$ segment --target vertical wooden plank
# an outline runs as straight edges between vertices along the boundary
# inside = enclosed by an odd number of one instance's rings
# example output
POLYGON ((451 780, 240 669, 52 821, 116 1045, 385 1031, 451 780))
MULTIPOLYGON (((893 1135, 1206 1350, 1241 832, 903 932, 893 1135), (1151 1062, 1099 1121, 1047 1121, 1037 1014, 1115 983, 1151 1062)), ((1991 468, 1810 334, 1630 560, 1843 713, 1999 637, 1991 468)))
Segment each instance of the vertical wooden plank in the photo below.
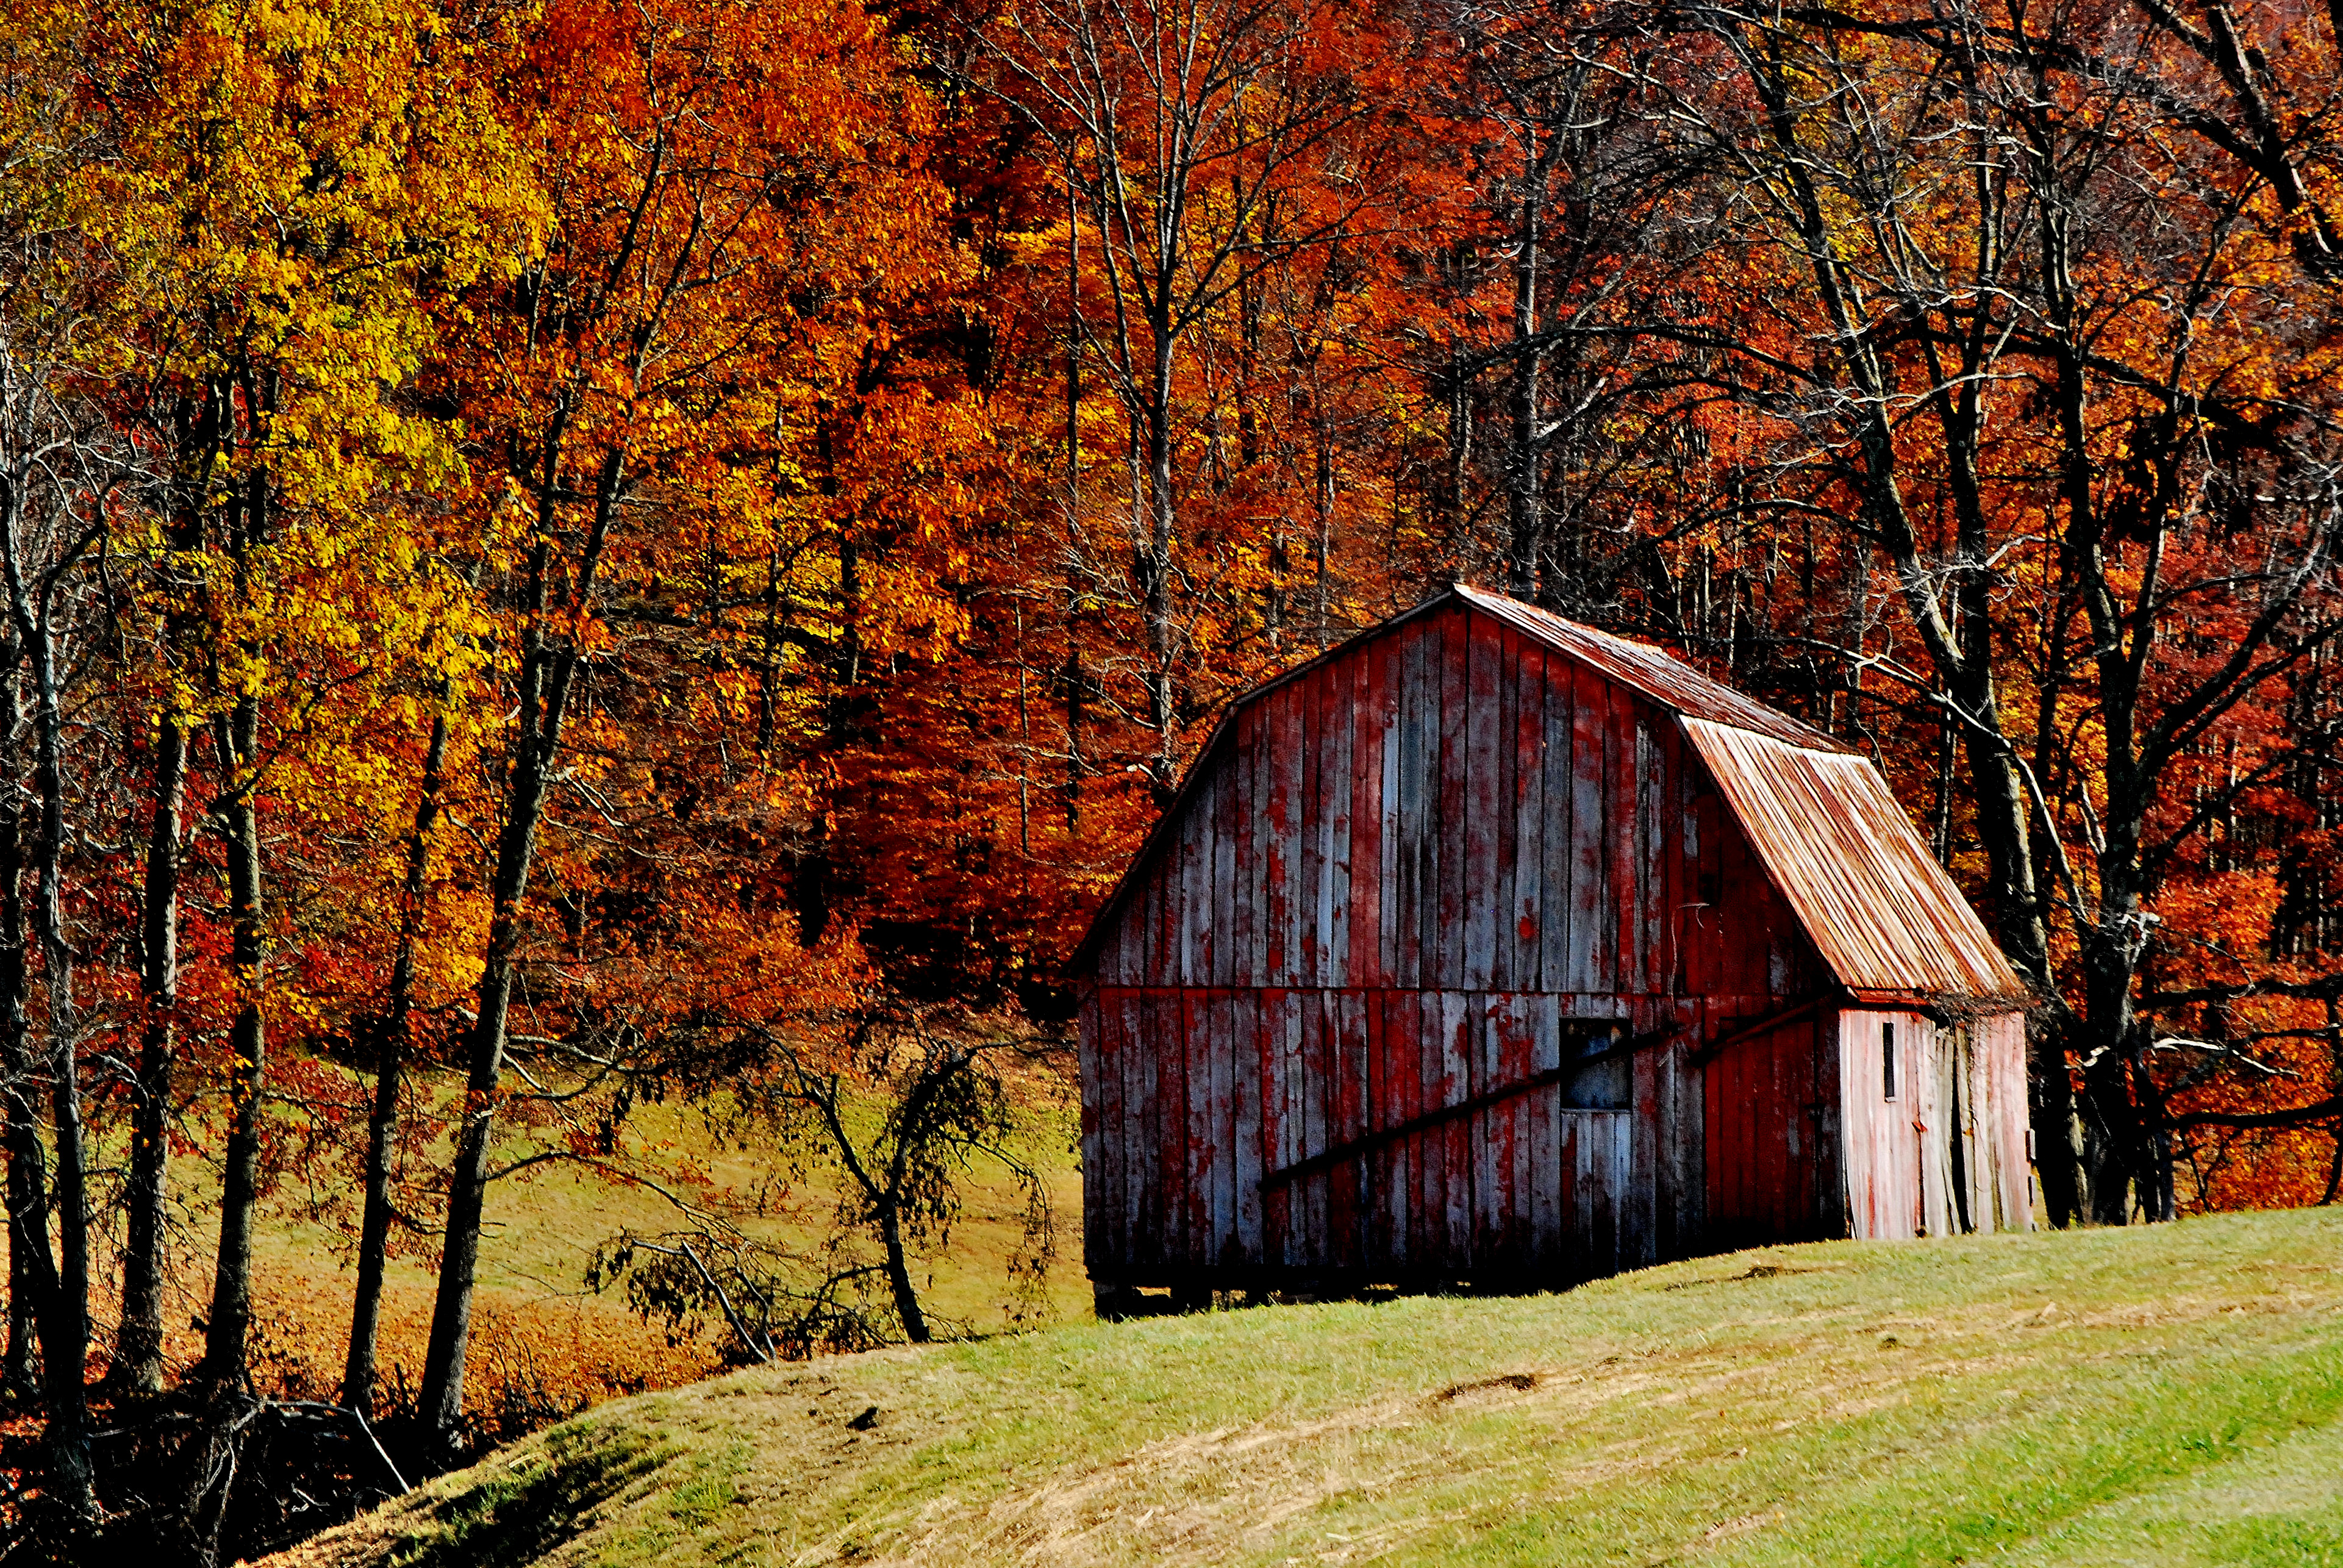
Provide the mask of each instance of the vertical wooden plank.
POLYGON ((1656 994, 1664 989, 1662 933, 1665 918, 1674 911, 1668 904, 1664 851, 1668 838, 1666 822, 1674 814, 1664 809, 1664 745, 1659 725, 1671 731, 1674 725, 1655 716, 1637 727, 1636 789, 1638 912, 1640 963, 1637 971, 1642 990, 1656 994))
MULTIPOLYGON (((1347 989, 1328 993, 1332 1030, 1329 1145, 1337 1146, 1359 1140, 1366 1131, 1368 1029, 1366 997, 1358 990, 1347 989)), ((1354 1271, 1364 1262, 1365 1211, 1363 1203, 1363 1160, 1346 1160, 1329 1175, 1328 1250, 1331 1267, 1354 1271)))
POLYGON ((1243 987, 1232 991, 1230 1007, 1229 1058, 1232 1075, 1231 1093, 1234 1121, 1232 1172, 1236 1240, 1235 1261, 1250 1268, 1264 1263, 1262 1181, 1267 1171, 1263 1159, 1262 1109, 1265 1086, 1261 1050, 1261 991, 1243 987))
MULTIPOLYGON (((1524 1178, 1528 1256, 1541 1278, 1551 1281, 1564 1278, 1566 1257, 1560 1207, 1562 1190, 1560 1111, 1561 1086, 1550 1085, 1525 1095, 1526 1172, 1524 1178)), ((1558 999, 1550 994, 1535 993, 1520 998, 1522 1023, 1526 1038, 1526 1068, 1534 1075, 1553 1070, 1560 1065, 1560 1022, 1558 999)))
POLYGON ((1726 993, 1725 947, 1734 928, 1723 906, 1723 883, 1720 841, 1722 830, 1715 819, 1722 802, 1704 785, 1693 797, 1687 830, 1688 852, 1694 855, 1694 880, 1690 897, 1696 904, 1697 929, 1705 939, 1690 942, 1686 956, 1686 987, 1694 994, 1712 995, 1726 993))
POLYGON ((1182 1130, 1182 1162, 1178 1178, 1180 1248, 1177 1255, 1183 1269, 1195 1271, 1212 1263, 1211 1186, 1212 1160, 1211 1073, 1206 991, 1191 987, 1178 993, 1182 1073, 1184 1124, 1182 1130))
MULTIPOLYGON (((1508 1103, 1512 1169, 1506 1204, 1506 1231, 1508 1250, 1526 1264, 1535 1261, 1536 1211, 1540 1183, 1536 1160, 1547 1101, 1555 1091, 1550 1088, 1523 1092, 1508 1103)), ((1517 992, 1507 1000, 1508 1028, 1503 1069, 1507 1082, 1524 1082, 1538 1071, 1537 997, 1517 992)))
POLYGON ((1825 1015, 1819 1013, 1807 1025, 1811 1038, 1810 1048, 1815 1069, 1814 1135, 1816 1141, 1817 1228, 1821 1240, 1841 1239, 1847 1234, 1846 1150, 1841 1121, 1842 1093, 1839 1079, 1841 1060, 1834 1030, 1827 1026, 1825 1015))
POLYGON ((1990 1021, 1994 1041, 1991 1059, 1996 1119, 2001 1147, 1999 1164, 2002 1179, 2002 1200, 2011 1230, 2034 1229, 2033 1189, 2027 1143, 2029 1122, 2024 1016, 2014 1011, 1995 1015, 1990 1021))
POLYGON ((1579 1145, 1586 1119, 1584 1112, 1563 1111, 1557 1116, 1558 1148, 1557 1174, 1563 1276, 1568 1282, 1576 1283, 1594 1276, 1591 1228, 1586 1222, 1578 1173, 1580 1155, 1579 1145))
MULTIPOLYGON (((1282 1072, 1285 1104, 1282 1124, 1286 1143, 1286 1164, 1299 1162, 1312 1151, 1308 1104, 1312 1085, 1308 1057, 1308 1038, 1317 994, 1298 989, 1289 992, 1283 1015, 1282 1072)), ((1312 1180, 1306 1178, 1291 1182, 1285 1261, 1292 1267, 1307 1265, 1313 1242, 1312 1180)))
POLYGON ((1608 772, 1605 756, 1611 708, 1607 685, 1592 671, 1581 667, 1574 669, 1573 812, 1572 926, 1568 946, 1570 974, 1565 990, 1575 992, 1612 993, 1615 944, 1607 941, 1603 912, 1612 902, 1609 886, 1611 859, 1604 807, 1608 772))
POLYGON ((1182 866, 1179 884, 1181 967, 1179 983, 1193 988, 1210 984, 1210 900, 1208 884, 1211 858, 1212 799, 1213 779, 1207 777, 1181 822, 1182 866))
POLYGON ((1346 949, 1342 967, 1346 986, 1374 987, 1384 984, 1381 932, 1381 879, 1383 821, 1383 789, 1387 764, 1385 739, 1388 728, 1387 689, 1379 678, 1380 642, 1354 663, 1353 781, 1349 837, 1343 859, 1350 890, 1346 949))
MULTIPOLYGON (((1459 1115, 1443 1121, 1446 1200, 1445 1241, 1447 1254, 1459 1271, 1470 1271, 1477 1261, 1473 1244, 1474 1184, 1470 1119, 1459 1115)), ((1434 1106, 1459 1104, 1475 1092, 1473 1050, 1480 999, 1466 992, 1443 992, 1442 1047, 1443 1072, 1440 1095, 1434 1106)))
POLYGON ((1222 990, 1212 997, 1211 1010, 1213 1152, 1212 1173, 1213 1262, 1224 1268, 1242 1261, 1238 1249, 1239 1224, 1237 1186, 1239 1113, 1235 1048, 1236 1005, 1232 994, 1222 990))
POLYGON ((1502 908, 1503 877, 1500 859, 1503 789, 1503 766, 1509 749, 1500 744, 1503 716, 1502 700, 1503 629, 1488 618, 1475 614, 1467 618, 1463 788, 1450 799, 1463 801, 1463 872, 1457 887, 1456 916, 1463 923, 1459 985, 1469 992, 1492 990, 1496 926, 1502 908))
MULTIPOLYGON (((1656 1171, 1660 1159, 1658 1051, 1645 1049, 1630 1057, 1630 1105, 1623 1114, 1631 1170, 1647 1176, 1656 1171)), ((1656 1257, 1655 1181, 1647 1179, 1619 1184, 1622 1267, 1642 1267, 1656 1257)), ((1639 1035, 1658 1026, 1658 1010, 1647 1001, 1634 1005, 1629 1026, 1639 1035)))
POLYGON ((1110 1049, 1101 1064, 1101 1111, 1108 1126, 1101 1145, 1104 1193, 1101 1217, 1110 1231, 1115 1279, 1122 1279, 1133 1256, 1133 1211, 1135 1200, 1131 1179, 1131 1144, 1138 1120, 1131 1102, 1131 1057, 1136 1053, 1135 1012, 1131 991, 1118 989, 1101 1000, 1101 1033, 1110 1049))
MULTIPOLYGON (((1260 991, 1257 1040, 1261 1096, 1260 1135, 1264 1171, 1282 1171, 1292 1163, 1286 1111, 1285 1078, 1286 1013, 1291 1004, 1291 993, 1281 990, 1260 991)), ((1265 1266, 1281 1267, 1286 1263, 1291 1234, 1292 1183, 1284 1182, 1262 1196, 1262 1257, 1265 1266)))
POLYGON ((1582 1124, 1576 1174, 1588 1242, 1587 1255, 1590 1276, 1606 1275, 1618 1271, 1619 1250, 1614 1193, 1610 1186, 1612 1121, 1618 1112, 1585 1111, 1577 1116, 1582 1124))
POLYGON ((1642 702, 1624 689, 1614 688, 1608 753, 1610 762, 1612 927, 1615 941, 1615 985, 1622 994, 1643 990, 1643 966, 1639 940, 1644 913, 1641 898, 1637 764, 1642 748, 1642 702))
POLYGON ((1468 892, 1469 838, 1476 814, 1471 809, 1471 765, 1470 615, 1460 611, 1442 617, 1440 700, 1440 772, 1433 821, 1440 862, 1434 931, 1427 935, 1427 946, 1437 948, 1436 985, 1444 991, 1463 989, 1465 968, 1464 946, 1468 892))
POLYGON ((1167 1261, 1164 1171, 1166 1163, 1161 1101, 1166 1076, 1167 1032, 1160 1020, 1161 991, 1150 990, 1134 994, 1134 1028, 1132 1033, 1131 1072, 1137 1112, 1131 1121, 1131 1177, 1135 1252, 1147 1271, 1159 1271, 1167 1261))
POLYGON ((1160 964, 1161 889, 1164 874, 1163 859, 1159 859, 1148 872, 1132 901, 1139 969, 1132 983, 1146 988, 1162 984, 1160 964))
MULTIPOLYGON (((1387 1279, 1402 1266, 1401 1245, 1393 1222, 1394 1169, 1402 1155, 1395 1141, 1382 1141, 1364 1161, 1364 1264, 1371 1271, 1381 1271, 1387 1279)), ((1379 989, 1362 991, 1367 1027, 1367 1074, 1364 1088, 1364 1121, 1370 1131, 1380 1132, 1396 1123, 1391 1102, 1391 993, 1379 989)))
MULTIPOLYGON (((1383 1013, 1383 1060, 1375 1072, 1375 1112, 1385 1129, 1415 1116, 1415 1038, 1418 1030, 1414 991, 1378 991, 1374 1000, 1383 1013)), ((1408 1199, 1415 1189, 1415 1158, 1411 1139, 1393 1139, 1378 1151, 1375 1186, 1383 1213, 1383 1255, 1395 1272, 1406 1272, 1413 1262, 1408 1220, 1408 1199)))
POLYGON ((1509 969, 1513 989, 1528 993, 1544 990, 1541 960, 1545 860, 1544 783, 1545 759, 1545 656, 1539 645, 1523 638, 1515 670, 1514 786, 1514 890, 1504 917, 1510 930, 1499 933, 1513 955, 1509 969))
POLYGON ((1876 1234, 1875 1166, 1871 1141, 1874 1119, 1866 1073, 1849 1046, 1845 1014, 1827 1010, 1817 1018, 1817 1028, 1835 1050, 1839 1062, 1841 1124, 1846 1160, 1845 1176, 1848 1197, 1848 1234, 1856 1239, 1868 1239, 1876 1234))
POLYGON ((1373 984, 1386 987, 1400 984, 1396 940, 1399 922, 1395 913, 1400 889, 1402 728, 1405 696, 1405 651, 1411 638, 1404 633, 1381 638, 1375 646, 1382 720, 1378 805, 1381 821, 1377 843, 1375 886, 1377 921, 1374 944, 1378 959, 1373 984))
POLYGON ((1495 716, 1489 739, 1489 767, 1493 775, 1490 834, 1494 849, 1493 875, 1482 892, 1488 900, 1489 950, 1486 989, 1500 992, 1518 988, 1518 915, 1516 905, 1520 843, 1519 775, 1519 676, 1525 639, 1509 626, 1493 642, 1498 652, 1492 676, 1495 716))
POLYGON ((1255 942, 1259 870, 1257 787, 1261 754, 1258 703, 1240 709, 1232 764, 1232 863, 1229 873, 1230 910, 1226 944, 1231 956, 1227 983, 1242 988, 1263 983, 1255 942))
POLYGON ((1659 731, 1661 775, 1657 808, 1661 831, 1656 848, 1660 868, 1660 946, 1656 990, 1670 995, 1681 995, 1684 966, 1683 936, 1689 913, 1684 907, 1695 895, 1686 886, 1685 829, 1689 822, 1685 810, 1683 732, 1679 722, 1666 721, 1659 731))
POLYGON ((1574 868, 1577 859, 1574 818, 1575 786, 1574 729, 1576 703, 1574 663, 1559 655, 1550 655, 1545 662, 1542 780, 1544 860, 1540 887, 1539 988, 1547 992, 1575 992, 1582 975, 1573 958, 1574 868))
POLYGON ((1317 947, 1320 953, 1320 984, 1336 988, 1348 985, 1353 816, 1356 789, 1354 755, 1359 660, 1328 669, 1325 761, 1321 797, 1323 828, 1317 947))
POLYGON ((1424 633, 1420 625, 1403 630, 1395 668, 1399 703, 1394 748, 1397 754, 1390 796, 1392 860, 1388 874, 1392 887, 1387 918, 1391 952, 1389 984, 1413 990, 1422 986, 1421 954, 1423 839, 1428 813, 1424 810, 1424 723, 1422 697, 1424 633))
POLYGON ((1212 985, 1224 988, 1240 982, 1234 940, 1235 871, 1242 812, 1242 761, 1241 751, 1232 743, 1222 760, 1215 781, 1213 848, 1209 890, 1212 904, 1212 985))
MULTIPOLYGON (((1453 1261, 1447 1246, 1447 1142, 1444 1133, 1435 1126, 1412 1136, 1418 1172, 1411 1221, 1418 1267, 1428 1271, 1450 1269, 1453 1261)), ((1447 1080, 1447 1058, 1443 1032, 1443 992, 1426 990, 1413 993, 1418 1007, 1416 1115, 1426 1114, 1444 1102, 1447 1080)))
MULTIPOLYGON (((1476 1269, 1499 1267, 1503 1257, 1501 1246, 1503 1161, 1502 1149, 1503 1104, 1487 1107, 1463 1118, 1466 1135, 1466 1158, 1472 1171, 1471 1247, 1476 1269)), ((1493 1090, 1500 1084, 1493 997, 1483 991, 1473 994, 1465 1025, 1465 1045, 1473 1095, 1493 1090)))
POLYGON ((1141 1074, 1141 1064, 1146 1049, 1141 993, 1132 988, 1116 991, 1113 1005, 1121 1113, 1117 1132, 1117 1175, 1121 1193, 1121 1252, 1124 1264, 1134 1264, 1144 1256, 1146 1243, 1143 1218, 1148 1153, 1151 1149, 1151 1101, 1148 1093, 1152 1073, 1141 1074))
POLYGON ((1605 1187, 1614 1195, 1615 1228, 1619 1235, 1613 1268, 1622 1270, 1638 1266, 1645 1258, 1638 1244, 1629 1233, 1632 1228, 1631 1209, 1634 1195, 1648 1186, 1635 1178, 1640 1167, 1634 1161, 1634 1113, 1625 1111, 1600 1113, 1611 1123, 1610 1167, 1606 1174, 1605 1187))
POLYGON ((1322 670, 1291 683, 1287 689, 1294 693, 1302 714, 1302 746, 1297 761, 1298 813, 1292 838, 1292 926, 1290 940, 1292 984, 1312 988, 1322 984, 1323 966, 1320 944, 1323 865, 1323 809, 1322 801, 1326 759, 1326 673, 1322 670))
POLYGON ((1263 700, 1268 762, 1267 808, 1262 821, 1265 880, 1262 911, 1263 972, 1266 984, 1282 988, 1293 984, 1290 950, 1294 868, 1290 859, 1300 804, 1296 779, 1302 737, 1294 688, 1288 685, 1263 700))
MULTIPOLYGON (((1322 989, 1305 992, 1303 1067, 1305 1089, 1302 1111, 1306 1131, 1302 1157, 1312 1159, 1332 1148, 1337 1060, 1333 996, 1322 989)), ((1307 1181, 1304 1223, 1307 1228, 1306 1259, 1312 1271, 1327 1267, 1332 1227, 1330 1206, 1332 1171, 1320 1171, 1307 1181)))

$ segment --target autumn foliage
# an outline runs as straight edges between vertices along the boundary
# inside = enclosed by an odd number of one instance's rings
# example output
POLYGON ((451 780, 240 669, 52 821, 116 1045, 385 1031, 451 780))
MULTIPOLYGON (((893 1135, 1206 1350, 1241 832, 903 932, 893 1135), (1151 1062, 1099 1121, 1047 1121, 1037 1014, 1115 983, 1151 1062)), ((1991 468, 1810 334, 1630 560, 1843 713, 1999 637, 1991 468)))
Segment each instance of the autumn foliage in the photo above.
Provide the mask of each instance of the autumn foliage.
MULTIPOLYGON (((705 1173, 641 1129, 646 1103, 746 1118, 818 1081, 880 1095, 855 1020, 951 1014, 1030 1042, 1063 1025, 1057 970, 1229 696, 1462 575, 1670 647, 1871 752, 2043 999, 2031 1032, 2043 1197, 2056 1222, 2335 1201, 2343 1188, 2343 911, 2337 531, 2343 498, 2338 15, 2291 3, 1681 11, 1569 0, 1353 6, 1312 0, 1028 0, 915 9, 836 0, 285 0, 171 4, 16 6, 0 23, 0 1040, 12 1220, 8 1385, 45 1413, 50 1498, 79 1531, 128 1505, 90 1457, 91 1395, 221 1412, 256 1387, 254 1214, 291 1170, 337 1172, 360 1300, 346 1362, 303 1372, 325 1402, 413 1417, 419 1458, 459 1448, 487 1186, 572 1167, 712 1202, 705 1173), (440 1269, 421 1388, 392 1395, 376 1357, 383 1260, 405 1252, 440 1269)), ((226 1506, 192 1483, 170 1539, 217 1552, 226 1506)))

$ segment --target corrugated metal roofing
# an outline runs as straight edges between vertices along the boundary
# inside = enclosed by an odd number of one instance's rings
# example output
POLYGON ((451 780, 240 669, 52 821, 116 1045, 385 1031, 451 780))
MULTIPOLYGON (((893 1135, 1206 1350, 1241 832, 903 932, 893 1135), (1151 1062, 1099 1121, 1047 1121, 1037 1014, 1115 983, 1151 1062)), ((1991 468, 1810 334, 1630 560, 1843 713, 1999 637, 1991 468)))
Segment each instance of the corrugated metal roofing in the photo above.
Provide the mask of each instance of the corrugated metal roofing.
POLYGON ((1682 715, 1761 734, 1795 747, 1835 753, 1846 749, 1833 737, 1709 678, 1662 648, 1585 627, 1520 600, 1458 584, 1456 597, 1682 715))
POLYGON ((1862 757, 1785 744, 1774 737, 1688 715, 1681 720, 1769 874, 1837 979, 1851 990, 2023 1001, 2026 992, 1966 900, 1933 858, 1877 770, 1862 757))

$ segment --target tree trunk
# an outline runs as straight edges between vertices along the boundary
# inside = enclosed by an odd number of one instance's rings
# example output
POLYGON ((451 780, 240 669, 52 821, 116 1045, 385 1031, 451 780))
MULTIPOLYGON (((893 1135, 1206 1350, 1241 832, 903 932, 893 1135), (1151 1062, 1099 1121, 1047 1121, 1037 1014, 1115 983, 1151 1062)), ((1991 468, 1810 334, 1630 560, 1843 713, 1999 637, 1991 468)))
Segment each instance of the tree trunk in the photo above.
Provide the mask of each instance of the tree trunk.
MULTIPOLYGON (((65 840, 62 700, 50 625, 38 611, 23 568, 15 518, 11 518, 4 551, 15 627, 30 659, 35 759, 34 797, 39 811, 35 856, 35 897, 31 913, 44 963, 51 1131, 55 1155, 54 1196, 57 1249, 51 1262, 45 1210, 25 1216, 13 1239, 33 1243, 32 1224, 41 1226, 37 1242, 27 1247, 32 1263, 45 1275, 35 1289, 47 1418, 45 1433, 50 1501, 70 1527, 80 1528, 96 1518, 85 1374, 89 1333, 89 1214, 86 1189, 87 1154, 78 1079, 79 1020, 74 1000, 75 955, 65 935, 62 886, 65 840)), ((39 1184, 40 1138, 26 1113, 12 1156, 24 1161, 39 1184)))
MULTIPOLYGON (((47 1253, 47 1208, 43 1161, 35 1118, 22 1091, 31 1076, 27 1030, 26 913, 23 900, 24 860, 22 793, 15 788, 14 749, 0 741, 8 757, 5 788, 0 788, 0 1073, 5 1073, 7 1162, 6 1198, 9 1221, 9 1312, 5 1362, 0 1362, 0 1392, 12 1400, 29 1400, 38 1394, 35 1309, 45 1271, 35 1261, 35 1252, 47 1253)), ((54 1261, 43 1256, 46 1274, 54 1273, 54 1261)), ((0 724, 14 716, 0 712, 0 724)))
POLYGON ((114 1377, 126 1392, 152 1396, 163 1389, 164 1206, 167 1183, 167 1133, 172 1098, 179 969, 177 950, 180 819, 186 780, 186 735, 176 714, 166 714, 158 725, 142 920, 142 993, 147 1012, 136 1088, 127 1186, 125 1198, 127 1210, 122 1310, 114 1363, 114 1377))
POLYGON ((231 1118, 225 1149, 220 1232, 204 1362, 204 1376, 214 1384, 240 1383, 245 1375, 251 1312, 252 1229, 258 1194, 261 1128, 266 1081, 266 1031, 262 1009, 265 942, 261 848, 256 799, 257 700, 246 696, 216 723, 216 740, 230 798, 219 813, 226 872, 231 934, 229 961, 237 1007, 230 1030, 231 1118))
POLYGON ((900 1215, 891 1203, 881 1209, 880 1221, 888 1281, 907 1341, 912 1343, 930 1343, 931 1333, 919 1302, 900 1228, 900 1215))
POLYGON ((1539 323, 1542 226, 1550 149, 1535 150, 1534 130, 1530 132, 1533 147, 1525 158, 1518 226, 1513 236, 1513 377, 1511 392, 1511 439, 1505 475, 1508 513, 1507 587, 1515 597, 1534 600, 1544 528, 1543 471, 1540 453, 1544 355, 1536 346, 1539 323))
POLYGON ((1153 322, 1156 344, 1144 419, 1145 474, 1138 488, 1141 506, 1135 523, 1140 537, 1135 542, 1149 656, 1150 722, 1157 735, 1157 754, 1149 766, 1158 808, 1167 807, 1177 788, 1179 769, 1175 672, 1179 655, 1177 629, 1171 603, 1172 548, 1174 530, 1172 422, 1172 369, 1170 321, 1153 322))
POLYGON ((351 1326, 341 1394, 342 1404, 365 1415, 372 1411, 381 1292, 393 1211, 391 1198, 391 1150, 411 1012, 416 947, 420 934, 427 878, 430 838, 437 819, 448 736, 445 710, 436 714, 424 763, 420 794, 410 836, 400 910, 401 928, 384 1014, 376 1032, 378 1068, 369 1118, 364 1204, 351 1326))
MULTIPOLYGON (((450 1171, 447 1217, 418 1412, 430 1442, 451 1454, 460 1436, 464 1380, 495 1109, 516 972, 521 913, 578 659, 578 650, 548 638, 562 422, 558 418, 546 444, 536 543, 530 560, 514 744, 507 781, 505 819, 491 890, 492 914, 479 988, 477 1018, 468 1041, 468 1078, 456 1159, 450 1171)), ((566 602, 574 609, 586 604, 624 488, 624 454, 614 449, 605 457, 595 483, 595 514, 566 602)))

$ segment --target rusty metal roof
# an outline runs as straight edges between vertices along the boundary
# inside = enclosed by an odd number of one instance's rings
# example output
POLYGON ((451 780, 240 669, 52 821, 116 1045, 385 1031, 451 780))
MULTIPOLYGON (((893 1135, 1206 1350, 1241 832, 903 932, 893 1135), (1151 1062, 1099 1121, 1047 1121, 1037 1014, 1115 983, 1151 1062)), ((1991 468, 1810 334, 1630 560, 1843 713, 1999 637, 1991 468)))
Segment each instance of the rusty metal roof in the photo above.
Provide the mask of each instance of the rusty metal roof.
POLYGON ((1714 679, 1659 648, 1585 627, 1520 600, 1459 584, 1454 588, 1455 597, 1682 715, 1756 733, 1800 748, 1835 753, 1846 749, 1837 739, 1714 679))
POLYGON ((1968 903, 1935 859, 1875 768, 1861 756, 1787 744, 1772 736, 1686 714, 1681 721, 1765 867, 1837 980, 1850 990, 2023 1003, 2028 994, 1968 903))

